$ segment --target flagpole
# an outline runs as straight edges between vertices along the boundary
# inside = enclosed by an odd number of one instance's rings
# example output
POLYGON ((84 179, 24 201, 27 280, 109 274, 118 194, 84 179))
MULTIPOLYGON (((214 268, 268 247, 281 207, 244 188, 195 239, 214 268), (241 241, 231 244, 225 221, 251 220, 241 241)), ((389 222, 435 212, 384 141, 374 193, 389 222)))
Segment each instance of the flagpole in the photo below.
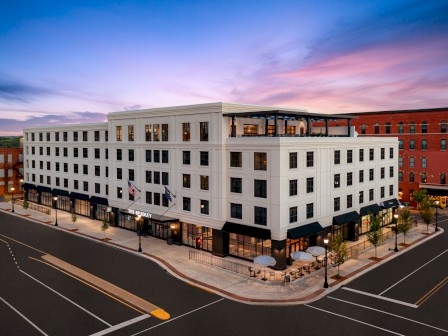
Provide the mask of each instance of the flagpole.
POLYGON ((163 214, 158 216, 158 220, 160 220, 160 218, 170 210, 175 204, 174 202, 163 214))

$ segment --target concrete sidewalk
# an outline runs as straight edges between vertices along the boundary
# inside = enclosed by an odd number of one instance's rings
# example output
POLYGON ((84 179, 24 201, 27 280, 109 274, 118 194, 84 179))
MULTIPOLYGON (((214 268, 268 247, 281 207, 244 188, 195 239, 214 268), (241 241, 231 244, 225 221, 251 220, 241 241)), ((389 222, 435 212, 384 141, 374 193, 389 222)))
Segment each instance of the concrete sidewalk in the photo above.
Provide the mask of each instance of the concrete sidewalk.
MULTIPOLYGON (((426 235, 426 225, 420 224, 409 232, 406 238, 406 246, 399 245, 400 251, 396 254, 393 250, 395 242, 393 238, 377 248, 377 259, 374 259, 374 247, 359 252, 358 259, 350 259, 340 266, 341 279, 333 278, 337 273, 336 268, 328 268, 328 281, 330 288, 323 290, 324 276, 324 269, 315 270, 304 277, 294 280, 285 286, 282 281, 264 281, 205 264, 189 259, 189 253, 193 248, 185 246, 167 245, 166 241, 152 237, 141 237, 141 242, 143 253, 136 252, 138 248, 138 237, 135 232, 115 227, 111 227, 105 232, 101 230, 101 221, 91 219, 81 216, 77 216, 77 221, 72 223, 70 213, 58 209, 58 227, 54 227, 54 209, 52 214, 48 215, 29 209, 24 209, 18 205, 14 205, 15 215, 25 217, 56 229, 114 246, 143 257, 151 259, 174 276, 192 285, 227 298, 250 304, 279 305, 287 305, 304 303, 316 300, 371 269, 387 261, 417 245, 442 233, 443 229, 436 233, 431 225, 429 231, 430 235, 426 235)), ((230 260, 243 265, 254 266, 252 262, 226 256, 225 260, 230 260)), ((2 202, 0 206, 1 211, 11 212, 11 203, 2 202)), ((289 274, 290 269, 297 268, 294 264, 284 271, 289 274)), ((398 242, 403 243, 403 237, 399 234, 398 242)), ((362 237, 358 242, 349 244, 358 244, 366 237, 362 237)), ((277 278, 280 279, 281 272, 277 271, 277 278)))

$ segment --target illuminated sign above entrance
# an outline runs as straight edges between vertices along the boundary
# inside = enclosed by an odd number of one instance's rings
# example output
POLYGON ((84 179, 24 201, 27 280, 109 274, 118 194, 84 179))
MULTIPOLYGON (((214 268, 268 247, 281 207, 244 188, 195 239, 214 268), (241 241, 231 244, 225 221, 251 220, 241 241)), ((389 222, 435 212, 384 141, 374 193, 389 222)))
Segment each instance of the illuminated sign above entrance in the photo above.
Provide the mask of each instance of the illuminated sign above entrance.
POLYGON ((131 209, 127 209, 127 212, 131 215, 140 216, 146 218, 152 218, 152 214, 147 212, 131 209))

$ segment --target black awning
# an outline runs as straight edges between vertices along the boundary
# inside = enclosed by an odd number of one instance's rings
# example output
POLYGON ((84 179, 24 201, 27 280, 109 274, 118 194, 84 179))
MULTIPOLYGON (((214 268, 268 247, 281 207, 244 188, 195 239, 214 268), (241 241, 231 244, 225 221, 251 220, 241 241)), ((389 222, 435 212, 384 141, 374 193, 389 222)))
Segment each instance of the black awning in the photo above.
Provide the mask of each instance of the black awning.
POLYGON ((266 240, 271 238, 271 234, 270 230, 266 229, 239 224, 228 222, 226 222, 221 230, 225 232, 238 234, 266 240))
POLYGON ((361 208, 360 211, 360 215, 363 216, 370 214, 375 214, 379 213, 382 209, 375 203, 361 208))
POLYGON ((70 194, 70 198, 80 200, 89 200, 89 196, 88 195, 74 192, 71 192, 70 194))
POLYGON ((309 236, 310 235, 315 234, 324 230, 320 224, 319 222, 315 222, 308 224, 296 227, 297 228, 288 229, 287 234, 287 238, 293 239, 297 239, 303 237, 309 236))
POLYGON ((52 189, 52 194, 56 196, 69 196, 69 192, 68 191, 55 188, 52 189))
POLYGON ((354 211, 334 217, 333 218, 333 225, 340 225, 353 222, 360 220, 360 216, 359 215, 356 211, 354 211))
POLYGON ((35 189, 36 189, 36 186, 33 184, 28 183, 24 183, 22 186, 24 190, 35 189))
POLYGON ((396 200, 395 198, 390 200, 382 202, 381 203, 382 208, 387 209, 394 207, 399 207, 399 203, 397 199, 396 200))
POLYGON ((100 197, 95 196, 91 196, 93 197, 90 197, 90 202, 93 203, 101 205, 109 206, 108 199, 100 197))
POLYGON ((40 191, 41 192, 46 192, 51 193, 51 188, 46 186, 36 186, 36 190, 40 191))

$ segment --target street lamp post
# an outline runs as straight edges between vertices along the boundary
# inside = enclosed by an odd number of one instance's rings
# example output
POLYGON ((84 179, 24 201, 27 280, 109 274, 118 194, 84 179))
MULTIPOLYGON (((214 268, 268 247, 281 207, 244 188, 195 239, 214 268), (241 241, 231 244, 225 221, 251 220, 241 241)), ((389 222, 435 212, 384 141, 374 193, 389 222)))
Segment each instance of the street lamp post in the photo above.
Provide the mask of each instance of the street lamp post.
POLYGON ((435 219, 435 230, 436 232, 439 231, 438 224, 438 213, 439 201, 437 201, 439 200, 435 201, 436 208, 435 219))
POLYGON ((141 217, 139 214, 136 219, 137 221, 137 228, 138 232, 139 242, 138 252, 142 252, 141 243, 141 233, 142 235, 140 223, 141 217))
POLYGON ((15 188, 13 187, 10 188, 11 192, 12 200, 11 198, 12 208, 12 213, 14 213, 14 194, 15 188))
POLYGON ((329 241, 329 239, 328 238, 324 238, 325 250, 325 273, 324 288, 328 288, 329 287, 327 277, 327 245, 329 241))
POLYGON ((55 196, 53 198, 55 205, 55 226, 58 226, 57 211, 57 202, 58 198, 59 197, 55 196))
POLYGON ((395 222, 395 245, 394 252, 398 252, 399 251, 398 248, 397 238, 398 232, 398 219, 399 215, 396 213, 394 214, 395 222))

